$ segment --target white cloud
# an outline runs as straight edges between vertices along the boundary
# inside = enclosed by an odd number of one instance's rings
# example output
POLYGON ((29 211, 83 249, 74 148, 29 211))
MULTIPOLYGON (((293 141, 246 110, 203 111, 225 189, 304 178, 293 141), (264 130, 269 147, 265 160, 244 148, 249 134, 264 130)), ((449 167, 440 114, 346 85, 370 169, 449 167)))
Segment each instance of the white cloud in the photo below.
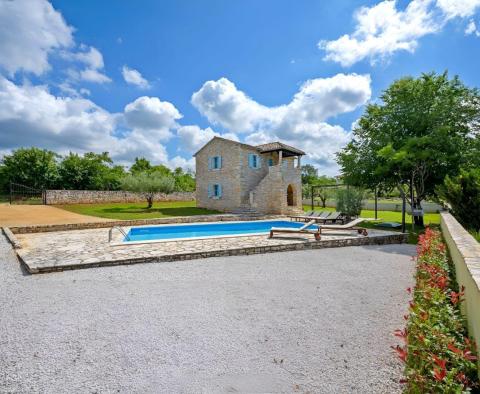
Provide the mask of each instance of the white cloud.
POLYGON ((437 5, 442 11, 448 19, 459 17, 464 18, 472 16, 477 10, 480 6, 480 0, 437 0, 437 5))
MULTIPOLYGON (((346 68, 360 61, 368 59, 372 65, 379 61, 387 59, 395 53, 401 51, 406 51, 412 53, 417 49, 420 38, 441 31, 448 22, 455 18, 464 18, 471 17, 480 7, 480 0, 411 0, 404 10, 398 10, 396 0, 384 0, 371 7, 362 7, 355 12, 354 17, 356 23, 353 33, 344 35, 334 40, 321 40, 318 45, 320 49, 325 51, 324 60, 337 62, 346 68)), ((471 22, 465 31, 474 32, 471 22)))
POLYGON ((6 1, 0 1, 0 67, 5 69, 11 75, 21 70, 39 75, 50 69, 48 57, 53 50, 73 46, 72 28, 66 24, 61 14, 53 8, 47 0, 24 0, 6 1))
MULTIPOLYGON (((232 82, 225 78, 214 81, 208 81, 196 92, 192 95, 192 103, 211 123, 216 124, 232 132, 247 134, 246 142, 256 144, 278 140, 303 148, 307 153, 310 160, 323 167, 324 170, 332 172, 336 171, 335 152, 347 142, 350 137, 342 127, 330 125, 326 122, 329 118, 354 110, 368 101, 371 95, 370 79, 369 75, 339 74, 329 78, 321 78, 309 80, 302 85, 290 103, 275 107, 269 107, 259 104, 237 88, 232 82)), ((191 148, 199 146, 216 134, 210 129, 202 130, 193 125, 186 129, 178 131, 185 141, 190 140, 191 148)))
POLYGON ((469 23, 465 29, 465 33, 466 35, 470 35, 474 34, 475 36, 480 37, 480 32, 477 27, 474 21, 475 20, 470 20, 469 23))
POLYGON ((64 59, 80 63, 86 67, 79 71, 75 69, 71 68, 68 70, 68 74, 73 82, 81 80, 94 83, 104 83, 111 82, 111 79, 103 73, 104 64, 103 55, 95 48, 84 45, 80 45, 79 51, 64 51, 60 54, 64 59))
POLYGON ((319 48, 325 50, 326 54, 324 59, 340 63, 343 66, 349 66, 364 59, 370 59, 372 64, 379 60, 385 59, 389 56, 398 51, 414 52, 418 45, 418 39, 428 34, 434 33, 440 30, 443 23, 437 19, 431 8, 432 0, 412 0, 404 11, 398 11, 395 0, 385 0, 371 7, 362 7, 356 11, 354 18, 356 22, 355 31, 351 34, 346 34, 335 40, 329 41, 320 41, 319 48))
POLYGON ((150 88, 150 84, 149 83, 142 75, 138 70, 132 69, 128 67, 125 65, 122 69, 122 75, 124 79, 128 84, 132 84, 138 86, 139 88, 146 89, 150 88))
POLYGON ((165 141, 172 137, 172 130, 178 127, 176 120, 180 119, 182 116, 172 103, 161 101, 156 97, 150 97, 145 96, 137 98, 134 102, 128 104, 125 108, 124 112, 127 125, 137 134, 142 135, 148 138, 153 138, 161 141, 165 141))
MULTIPOLYGON (((0 148, 3 152, 23 146, 37 146, 56 150, 62 154, 71 150, 79 152, 93 151, 100 152, 108 150, 116 161, 130 164, 136 156, 145 156, 154 162, 170 165, 168 154, 162 142, 172 134, 171 130, 177 127, 175 120, 182 116, 171 103, 163 102, 156 98, 142 97, 127 105, 124 113, 110 113, 89 100, 81 97, 61 97, 52 95, 46 86, 18 85, 0 76, 0 148)), ((177 157, 175 165, 180 161, 177 157)))
POLYGON ((239 140, 237 135, 233 133, 229 133, 221 134, 216 132, 209 127, 202 129, 196 125, 187 125, 180 127, 177 131, 177 135, 179 139, 180 145, 179 143, 180 148, 186 152, 190 153, 194 153, 204 145, 215 136, 221 137, 237 141, 239 140))

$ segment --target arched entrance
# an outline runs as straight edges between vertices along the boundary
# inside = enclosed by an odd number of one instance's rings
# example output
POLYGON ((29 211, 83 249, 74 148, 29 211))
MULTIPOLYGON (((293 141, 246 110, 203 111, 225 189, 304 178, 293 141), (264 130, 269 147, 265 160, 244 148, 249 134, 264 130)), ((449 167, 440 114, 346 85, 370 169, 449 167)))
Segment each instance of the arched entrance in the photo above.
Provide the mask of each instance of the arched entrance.
POLYGON ((290 183, 287 188, 287 205, 290 206, 294 206, 295 204, 295 200, 294 189, 292 185, 290 183))

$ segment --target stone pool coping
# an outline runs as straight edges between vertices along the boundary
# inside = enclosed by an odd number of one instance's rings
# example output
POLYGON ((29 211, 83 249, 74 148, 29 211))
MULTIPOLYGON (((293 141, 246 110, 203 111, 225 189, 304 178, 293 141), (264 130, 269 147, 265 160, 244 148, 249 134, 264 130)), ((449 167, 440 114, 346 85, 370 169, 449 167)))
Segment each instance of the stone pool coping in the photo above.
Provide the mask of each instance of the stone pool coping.
POLYGON ((407 242, 407 234, 376 230, 370 230, 369 236, 360 236, 355 234, 339 235, 324 233, 321 241, 316 241, 312 238, 295 238, 277 237, 270 239, 265 236, 256 236, 218 240, 218 239, 181 242, 173 241, 162 246, 144 245, 128 245, 118 248, 113 253, 104 240, 98 230, 83 230, 77 232, 78 238, 84 238, 76 241, 73 232, 58 233, 64 240, 59 243, 58 250, 52 250, 52 246, 56 246, 55 238, 48 239, 49 235, 35 234, 26 234, 22 236, 23 248, 16 250, 19 260, 31 274, 86 268, 143 263, 180 261, 212 257, 233 256, 316 249, 336 247, 391 244, 407 242), (73 237, 72 244, 67 243, 73 237))
POLYGON ((263 220, 287 217, 283 215, 263 215, 255 217, 235 214, 213 214, 209 215, 203 215, 183 216, 163 218, 151 219, 117 220, 111 221, 62 224, 23 226, 13 226, 9 227, 10 232, 14 234, 23 234, 49 232, 65 231, 91 229, 107 228, 117 226, 137 226, 163 224, 193 223, 200 222, 236 221, 263 220))

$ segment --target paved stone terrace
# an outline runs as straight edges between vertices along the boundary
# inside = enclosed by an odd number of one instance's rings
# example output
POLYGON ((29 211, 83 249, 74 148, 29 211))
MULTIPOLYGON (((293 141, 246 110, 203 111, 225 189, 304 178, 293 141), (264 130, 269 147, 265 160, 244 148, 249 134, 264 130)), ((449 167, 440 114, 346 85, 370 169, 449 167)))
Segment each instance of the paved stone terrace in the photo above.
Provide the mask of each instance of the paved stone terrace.
MULTIPOLYGON (((349 235, 322 234, 322 241, 315 241, 312 236, 297 237, 279 236, 269 240, 268 235, 228 238, 220 238, 185 241, 180 241, 114 246, 108 243, 108 228, 44 233, 16 234, 17 238, 21 244, 22 248, 17 250, 18 256, 26 266, 29 272, 34 273, 112 265, 167 261, 184 260, 217 256, 241 255, 285 251, 359 245, 400 243, 405 242, 405 235, 386 231, 370 230, 368 237, 362 236, 353 231, 349 235)), ((114 232, 113 242, 120 242, 122 237, 118 232, 114 232)))

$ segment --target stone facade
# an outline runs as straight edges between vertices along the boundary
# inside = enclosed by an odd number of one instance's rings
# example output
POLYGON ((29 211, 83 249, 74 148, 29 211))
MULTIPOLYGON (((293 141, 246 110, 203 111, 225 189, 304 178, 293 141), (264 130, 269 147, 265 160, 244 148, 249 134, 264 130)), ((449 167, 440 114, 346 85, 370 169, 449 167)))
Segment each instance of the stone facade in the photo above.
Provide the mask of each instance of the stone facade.
POLYGON ((248 210, 264 214, 285 214, 300 213, 302 209, 300 156, 283 157, 280 151, 263 152, 257 147, 222 138, 215 137, 195 154, 196 162, 196 198, 198 207, 213 209, 226 212, 240 212, 248 210), (220 168, 211 168, 209 161, 214 157, 221 157, 221 163, 220 168), (252 154, 257 156, 259 163, 258 168, 252 168, 249 164, 249 158, 252 154), (213 185, 221 185, 221 196, 212 196, 210 191, 213 185))
MULTIPOLYGON (((74 204, 105 203, 139 202, 145 202, 145 198, 139 194, 125 191, 106 191, 84 190, 46 190, 46 205, 74 204)), ((191 201, 195 200, 195 193, 191 192, 176 192, 171 194, 157 193, 155 196, 155 201, 191 201)))

